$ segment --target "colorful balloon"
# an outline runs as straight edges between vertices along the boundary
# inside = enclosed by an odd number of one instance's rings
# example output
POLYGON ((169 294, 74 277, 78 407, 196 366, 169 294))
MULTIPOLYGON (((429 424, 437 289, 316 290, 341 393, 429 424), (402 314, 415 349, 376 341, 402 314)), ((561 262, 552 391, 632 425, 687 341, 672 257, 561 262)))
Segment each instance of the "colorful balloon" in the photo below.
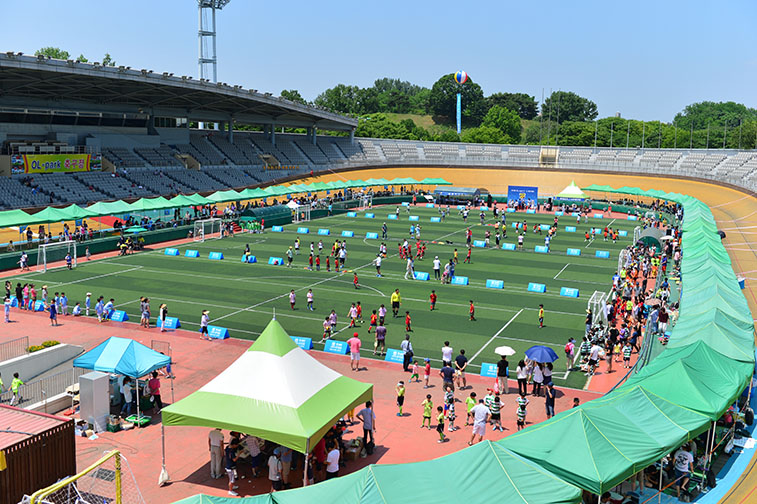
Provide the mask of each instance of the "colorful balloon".
POLYGON ((454 74, 454 80, 460 85, 464 84, 467 81, 468 77, 467 73, 464 71, 459 71, 454 74))

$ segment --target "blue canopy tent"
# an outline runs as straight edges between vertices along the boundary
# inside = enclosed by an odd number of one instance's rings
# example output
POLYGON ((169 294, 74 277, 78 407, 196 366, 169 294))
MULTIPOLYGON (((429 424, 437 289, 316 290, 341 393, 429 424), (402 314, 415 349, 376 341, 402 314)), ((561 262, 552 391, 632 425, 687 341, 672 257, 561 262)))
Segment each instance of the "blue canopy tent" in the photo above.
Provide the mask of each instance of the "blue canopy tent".
MULTIPOLYGON (((102 372, 119 374, 137 379, 170 364, 170 357, 154 350, 136 341, 127 338, 111 337, 102 343, 74 360, 73 366, 102 372)), ((139 388, 137 382, 137 418, 140 418, 139 405, 139 388)))

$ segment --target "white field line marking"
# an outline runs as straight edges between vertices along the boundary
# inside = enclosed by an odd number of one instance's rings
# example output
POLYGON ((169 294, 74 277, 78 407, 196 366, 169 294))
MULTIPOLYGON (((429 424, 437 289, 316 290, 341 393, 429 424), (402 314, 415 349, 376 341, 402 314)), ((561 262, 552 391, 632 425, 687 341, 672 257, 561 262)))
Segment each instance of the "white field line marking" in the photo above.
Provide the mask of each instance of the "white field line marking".
POLYGON ((468 360, 471 362, 496 338, 522 313, 523 309, 521 309, 499 330, 468 360))
POLYGON ((746 199, 752 197, 750 196, 744 196, 744 197, 726 202, 718 205, 712 206, 709 208, 718 208, 746 199))
MULTIPOLYGON (((571 368, 575 368, 576 362, 580 357, 580 352, 576 352, 576 354, 574 357, 571 368)), ((571 371, 571 369, 568 369, 565 374, 563 378, 566 381, 571 371)))
POLYGON ((570 264, 571 263, 566 263, 564 267, 553 277, 553 279, 557 279, 557 278, 570 264))
POLYGON ((552 342, 546 342, 530 339, 526 339, 516 338, 505 336, 496 336, 496 338, 522 342, 533 343, 558 348, 560 345, 552 342))

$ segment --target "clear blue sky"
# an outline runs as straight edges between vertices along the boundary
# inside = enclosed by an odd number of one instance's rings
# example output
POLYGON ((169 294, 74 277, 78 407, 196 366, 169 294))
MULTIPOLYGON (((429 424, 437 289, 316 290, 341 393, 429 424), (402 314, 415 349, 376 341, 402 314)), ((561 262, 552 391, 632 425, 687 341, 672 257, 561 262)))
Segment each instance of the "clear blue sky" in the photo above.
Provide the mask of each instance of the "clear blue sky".
MULTIPOLYGON (((314 99, 320 91, 340 83, 368 86, 378 77, 396 77, 429 87, 442 75, 463 68, 487 95, 498 91, 525 92, 541 99, 542 89, 569 90, 596 101, 601 118, 619 112, 625 117, 668 121, 687 104, 703 100, 740 102, 757 108, 757 2, 753 0, 724 0, 717 2, 664 0, 627 2, 546 0, 539 2, 471 1, 289 1, 233 0, 218 16, 219 80, 277 94, 283 89, 297 88, 306 99, 314 99)), ((197 6, 194 0, 113 1, 71 0, 25 0, 21 2, 2 2, 3 26, 0 32, 0 51, 21 51, 28 54, 43 46, 57 46, 95 61, 108 51, 120 65, 197 76, 197 6)))

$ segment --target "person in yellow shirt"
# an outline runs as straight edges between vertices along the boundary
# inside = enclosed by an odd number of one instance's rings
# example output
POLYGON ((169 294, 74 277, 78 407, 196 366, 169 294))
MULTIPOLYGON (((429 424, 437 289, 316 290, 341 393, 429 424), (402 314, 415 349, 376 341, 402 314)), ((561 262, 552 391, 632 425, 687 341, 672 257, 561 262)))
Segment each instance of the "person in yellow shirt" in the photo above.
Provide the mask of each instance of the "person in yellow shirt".
POLYGON ((432 428, 431 427, 431 419, 433 404, 432 398, 431 394, 427 394, 425 400, 420 404, 423 408, 422 423, 421 428, 424 428, 426 425, 426 421, 428 421, 428 429, 432 428))
POLYGON ((396 402, 398 407, 398 411, 397 416, 402 418, 403 414, 403 408, 405 396, 405 386, 403 381, 399 381, 396 387, 395 386, 397 397, 396 402))
POLYGON ((10 404, 12 406, 19 403, 20 399, 19 389, 24 383, 19 377, 19 373, 13 373, 13 379, 11 383, 11 388, 13 395, 10 404))
POLYGON ((390 299, 394 318, 398 317, 399 308, 400 310, 401 298, 399 290, 400 289, 396 289, 391 295, 390 299))
POLYGON ((544 316, 544 309, 543 304, 540 304, 539 307, 538 317, 539 323, 539 328, 543 328, 544 316))

